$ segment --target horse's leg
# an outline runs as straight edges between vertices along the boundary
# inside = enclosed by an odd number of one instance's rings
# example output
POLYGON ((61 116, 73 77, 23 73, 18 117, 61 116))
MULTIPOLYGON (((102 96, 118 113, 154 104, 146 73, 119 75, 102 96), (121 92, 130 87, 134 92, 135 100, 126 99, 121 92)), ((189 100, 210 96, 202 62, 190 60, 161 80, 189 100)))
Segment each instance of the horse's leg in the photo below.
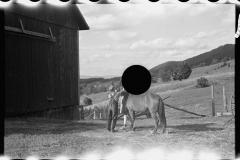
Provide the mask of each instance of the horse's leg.
POLYGON ((157 118, 157 124, 158 126, 160 122, 160 118, 158 113, 156 114, 157 118))
POLYGON ((134 131, 135 129, 134 125, 135 113, 132 109, 130 112, 129 110, 129 118, 131 122, 130 129, 131 130, 133 130, 134 131))
POLYGON ((159 115, 160 123, 161 128, 163 133, 165 133, 166 129, 167 121, 166 123, 165 111, 164 104, 162 100, 160 98, 159 102, 158 115, 159 115))
POLYGON ((155 127, 152 133, 156 133, 157 132, 158 124, 158 118, 156 112, 151 112, 151 115, 155 123, 155 127))

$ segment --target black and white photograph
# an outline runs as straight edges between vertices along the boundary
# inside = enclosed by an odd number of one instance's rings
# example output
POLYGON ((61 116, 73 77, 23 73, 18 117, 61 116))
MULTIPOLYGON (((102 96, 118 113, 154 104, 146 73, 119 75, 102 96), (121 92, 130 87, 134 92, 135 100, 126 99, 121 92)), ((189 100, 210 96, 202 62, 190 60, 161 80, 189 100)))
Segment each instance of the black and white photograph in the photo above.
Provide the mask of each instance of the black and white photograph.
POLYGON ((236 158, 235 145, 235 54, 236 40, 239 36, 239 10, 234 3, 224 4, 218 3, 164 3, 165 0, 154 3, 149 1, 129 0, 131 1, 105 4, 89 3, 62 4, 42 3, 33 6, 22 3, 13 3, 1 11, 4 19, 5 75, 4 149, 4 155, 11 159, 42 158, 65 160, 70 159, 81 159, 94 160, 103 159, 116 160, 124 159, 181 160, 204 159, 215 160, 236 158))

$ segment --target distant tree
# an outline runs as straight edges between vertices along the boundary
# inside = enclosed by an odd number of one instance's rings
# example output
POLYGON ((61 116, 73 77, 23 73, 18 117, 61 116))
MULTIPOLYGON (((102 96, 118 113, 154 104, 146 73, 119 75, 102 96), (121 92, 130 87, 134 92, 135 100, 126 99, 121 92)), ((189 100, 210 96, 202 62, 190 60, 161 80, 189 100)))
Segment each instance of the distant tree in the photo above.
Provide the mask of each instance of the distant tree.
POLYGON ((177 65, 179 66, 174 70, 172 74, 173 80, 179 80, 181 81, 182 79, 186 79, 191 75, 192 71, 191 69, 186 62, 181 62, 177 65))
POLYGON ((195 65, 191 68, 193 69, 197 68, 197 65, 195 65))
POLYGON ((218 59, 213 59, 212 62, 212 64, 216 64, 220 62, 220 60, 218 59))
POLYGON ((94 85, 92 85, 89 87, 90 93, 91 94, 92 93, 96 93, 96 90, 94 85))
POLYGON ((92 100, 90 98, 86 97, 85 99, 84 97, 83 103, 85 106, 92 105, 92 100))
POLYGON ((97 87, 97 93, 99 93, 107 91, 107 88, 103 85, 101 85, 97 87))
POLYGON ((227 62, 228 61, 228 57, 224 57, 221 61, 222 62, 227 62))
POLYGON ((223 67, 227 66, 227 63, 225 62, 220 66, 223 67))
POLYGON ((155 75, 151 73, 151 77, 153 77, 151 79, 152 83, 157 83, 158 79, 159 78, 155 75))
POLYGON ((168 72, 160 70, 159 72, 159 76, 162 80, 163 82, 167 82, 171 80, 172 72, 170 70, 166 71, 168 72))

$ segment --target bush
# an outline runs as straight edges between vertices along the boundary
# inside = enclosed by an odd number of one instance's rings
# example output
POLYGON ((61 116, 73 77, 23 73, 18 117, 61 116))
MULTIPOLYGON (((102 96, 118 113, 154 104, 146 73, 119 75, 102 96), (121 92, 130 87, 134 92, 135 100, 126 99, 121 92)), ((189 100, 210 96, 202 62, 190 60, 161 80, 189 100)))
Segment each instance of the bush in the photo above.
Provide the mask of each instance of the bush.
POLYGON ((197 83, 196 87, 198 88, 202 88, 210 86, 210 85, 208 81, 205 77, 201 77, 200 79, 197 79, 197 83))
POLYGON ((220 66, 223 67, 227 66, 227 63, 225 62, 220 66))
POLYGON ((232 66, 230 65, 232 64, 228 63, 228 67, 232 66))
POLYGON ((87 106, 92 104, 92 100, 90 98, 86 97, 83 101, 84 106, 87 106))

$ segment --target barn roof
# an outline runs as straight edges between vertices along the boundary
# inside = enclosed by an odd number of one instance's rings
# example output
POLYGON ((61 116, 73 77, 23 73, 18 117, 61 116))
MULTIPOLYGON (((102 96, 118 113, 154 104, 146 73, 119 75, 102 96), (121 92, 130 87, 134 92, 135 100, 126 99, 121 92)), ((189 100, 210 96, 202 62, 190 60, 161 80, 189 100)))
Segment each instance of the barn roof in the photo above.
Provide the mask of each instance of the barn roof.
MULTIPOLYGON (((88 30, 90 29, 84 18, 76 4, 70 4, 66 6, 62 7, 58 7, 49 3, 45 8, 46 4, 42 4, 37 8, 32 9, 23 5, 15 4, 10 6, 6 11, 17 14, 21 15, 35 19, 38 19, 44 21, 52 22, 52 18, 50 21, 49 19, 46 15, 52 12, 48 12, 48 10, 53 10, 54 14, 58 13, 57 14, 61 17, 62 16, 64 16, 64 12, 67 11, 70 15, 75 23, 75 24, 79 31, 80 30, 88 30)), ((64 24, 66 24, 62 22, 64 21, 59 21, 59 17, 55 19, 55 24, 57 20, 58 22, 56 23, 60 25, 64 24)))
POLYGON ((71 4, 70 6, 69 4, 69 9, 74 19, 79 27, 79 30, 88 30, 90 29, 84 18, 79 9, 76 5, 71 4))

